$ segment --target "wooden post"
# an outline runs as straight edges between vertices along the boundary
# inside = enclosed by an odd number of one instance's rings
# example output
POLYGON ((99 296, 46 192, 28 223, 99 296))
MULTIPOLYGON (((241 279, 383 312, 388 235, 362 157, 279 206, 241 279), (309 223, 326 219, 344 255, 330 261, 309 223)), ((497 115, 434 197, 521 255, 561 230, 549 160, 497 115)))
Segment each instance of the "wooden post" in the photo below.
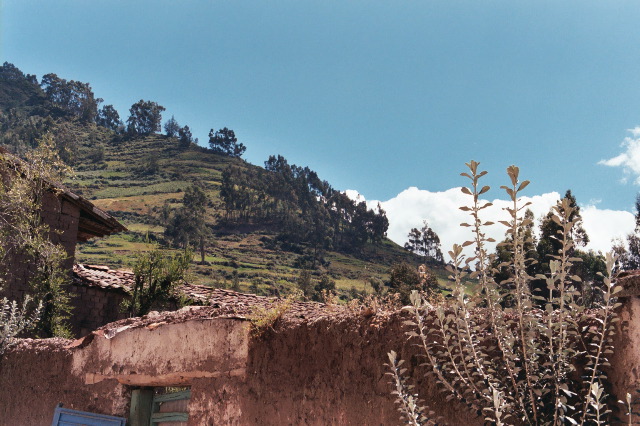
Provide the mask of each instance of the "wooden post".
POLYGON ((130 413, 128 425, 131 426, 149 426, 151 418, 154 393, 152 389, 133 389, 131 396, 131 400, 130 413))

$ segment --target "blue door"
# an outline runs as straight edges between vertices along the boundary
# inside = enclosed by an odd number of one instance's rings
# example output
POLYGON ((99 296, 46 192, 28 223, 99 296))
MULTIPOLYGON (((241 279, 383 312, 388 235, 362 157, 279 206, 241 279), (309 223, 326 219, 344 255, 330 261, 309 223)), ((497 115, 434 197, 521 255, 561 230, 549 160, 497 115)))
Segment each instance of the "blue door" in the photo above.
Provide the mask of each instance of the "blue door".
POLYGON ((126 426, 126 419, 124 418, 80 411, 63 408, 59 406, 55 409, 52 426, 126 426))

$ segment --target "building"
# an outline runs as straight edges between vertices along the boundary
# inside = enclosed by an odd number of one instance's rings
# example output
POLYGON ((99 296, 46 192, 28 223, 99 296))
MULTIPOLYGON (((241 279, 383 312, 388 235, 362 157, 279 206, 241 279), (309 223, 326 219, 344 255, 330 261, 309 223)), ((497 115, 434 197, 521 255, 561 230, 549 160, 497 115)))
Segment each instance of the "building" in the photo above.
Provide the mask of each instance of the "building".
MULTIPOLYGON (((127 229, 109 214, 95 206, 89 201, 56 183, 50 183, 43 197, 41 214, 43 222, 49 226, 50 231, 49 237, 53 243, 62 245, 68 255, 64 265, 71 277, 74 263, 76 244, 97 237, 102 237, 126 230, 127 229)), ((27 256, 13 252, 0 267, 0 274, 4 279, 4 285, 0 293, 0 297, 6 297, 12 300, 23 300, 24 296, 29 293, 28 278, 32 267, 27 256)), ((5 184, 15 177, 27 165, 23 162, 0 147, 0 177, 5 184)))

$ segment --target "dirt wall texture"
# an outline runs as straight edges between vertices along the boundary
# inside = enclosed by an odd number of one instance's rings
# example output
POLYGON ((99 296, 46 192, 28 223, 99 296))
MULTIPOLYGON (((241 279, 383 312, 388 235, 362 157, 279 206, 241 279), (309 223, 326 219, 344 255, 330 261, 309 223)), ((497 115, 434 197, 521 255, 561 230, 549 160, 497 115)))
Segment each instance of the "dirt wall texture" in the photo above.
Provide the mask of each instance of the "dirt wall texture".
POLYGON ((481 419, 456 402, 446 401, 445 396, 433 382, 425 379, 425 371, 418 366, 422 361, 415 346, 407 342, 402 323, 406 318, 395 315, 385 318, 359 316, 340 318, 322 318, 310 324, 305 323, 266 335, 250 347, 246 390, 241 403, 243 424, 295 425, 299 424, 320 425, 334 424, 365 425, 386 425, 401 424, 385 365, 388 351, 394 350, 407 362, 407 374, 431 408, 448 420, 448 424, 483 424, 481 419))
POLYGON ((0 364, 0 423, 8 419, 10 425, 44 425, 50 423, 55 405, 60 402, 69 408, 127 417, 131 390, 139 387, 190 386, 192 396, 188 405, 189 425, 214 425, 227 424, 248 425, 347 424, 360 425, 399 424, 399 419, 384 365, 387 351, 395 348, 409 363, 409 374, 418 377, 417 386, 435 408, 455 424, 482 424, 474 414, 465 412, 463 407, 446 401, 435 385, 422 380, 415 351, 404 338, 400 317, 381 318, 374 316, 328 314, 307 320, 296 318, 285 320, 259 337, 252 336, 250 324, 242 315, 225 312, 225 308, 189 307, 174 313, 152 314, 144 318, 119 321, 76 341, 53 339, 39 341, 25 340, 6 353, 0 364))
POLYGON ((114 380, 105 381, 89 388, 85 384, 82 376, 73 373, 72 368, 73 351, 65 347, 72 341, 61 339, 32 340, 26 339, 11 349, 11 353, 3 357, 0 361, 0 425, 13 426, 50 425, 56 405, 61 402, 68 408, 105 414, 124 413, 128 403, 127 388, 114 380))
MULTIPOLYGON (((252 307, 240 304, 185 308, 171 313, 152 313, 145 317, 122 320, 108 325, 76 341, 53 339, 39 341, 23 339, 0 360, 0 425, 48 425, 55 405, 60 402, 69 408, 128 417, 131 391, 136 388, 188 386, 192 389, 188 405, 189 425, 392 425, 401 423, 385 366, 387 351, 394 350, 406 361, 407 373, 416 390, 429 406, 449 424, 480 425, 483 419, 456 401, 447 401, 446 396, 433 381, 426 379, 417 348, 407 342, 401 313, 354 311, 321 305, 297 303, 271 327, 266 327, 258 337, 248 319, 252 307)), ((611 360, 610 380, 617 398, 640 387, 640 317, 640 298, 627 298, 622 313, 623 330, 616 335, 617 352, 611 360)))
MULTIPOLYGON (((617 399, 624 401, 626 393, 630 393, 636 402, 640 396, 637 390, 640 389, 640 298, 636 297, 625 298, 620 314, 620 321, 618 331, 614 339, 615 352, 611 354, 609 359, 611 366, 608 376, 608 380, 611 385, 611 393, 617 396, 617 399)), ((640 415, 636 415, 634 419, 634 424, 640 423, 640 415)), ((621 415, 622 411, 617 414, 621 415)))

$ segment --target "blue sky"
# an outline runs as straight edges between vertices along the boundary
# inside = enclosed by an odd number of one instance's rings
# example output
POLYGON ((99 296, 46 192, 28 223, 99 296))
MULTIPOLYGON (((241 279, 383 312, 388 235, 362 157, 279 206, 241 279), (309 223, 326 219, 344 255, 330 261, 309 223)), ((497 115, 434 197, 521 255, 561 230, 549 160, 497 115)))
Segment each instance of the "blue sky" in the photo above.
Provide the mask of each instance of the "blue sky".
MULTIPOLYGON (((247 147, 246 159, 259 166, 271 154, 283 154, 290 162, 311 167, 338 189, 355 189, 371 200, 391 201, 410 186, 438 194, 465 183, 459 176, 465 162, 475 158, 491 173, 486 182, 495 188, 490 197, 502 196, 497 188, 506 182, 504 171, 509 164, 518 164, 524 178, 532 180, 526 195, 561 193, 570 188, 584 207, 632 211, 640 172, 640 144, 634 144, 638 134, 627 131, 640 123, 640 3, 631 1, 387 1, 211 0, 61 1, 1 0, 0 59, 39 77, 51 71, 66 79, 90 82, 96 94, 115 107, 126 120, 129 106, 141 98, 157 101, 182 124, 188 124, 203 144, 210 128, 231 127, 247 147)), ((414 217, 429 216, 421 210, 414 217)))

